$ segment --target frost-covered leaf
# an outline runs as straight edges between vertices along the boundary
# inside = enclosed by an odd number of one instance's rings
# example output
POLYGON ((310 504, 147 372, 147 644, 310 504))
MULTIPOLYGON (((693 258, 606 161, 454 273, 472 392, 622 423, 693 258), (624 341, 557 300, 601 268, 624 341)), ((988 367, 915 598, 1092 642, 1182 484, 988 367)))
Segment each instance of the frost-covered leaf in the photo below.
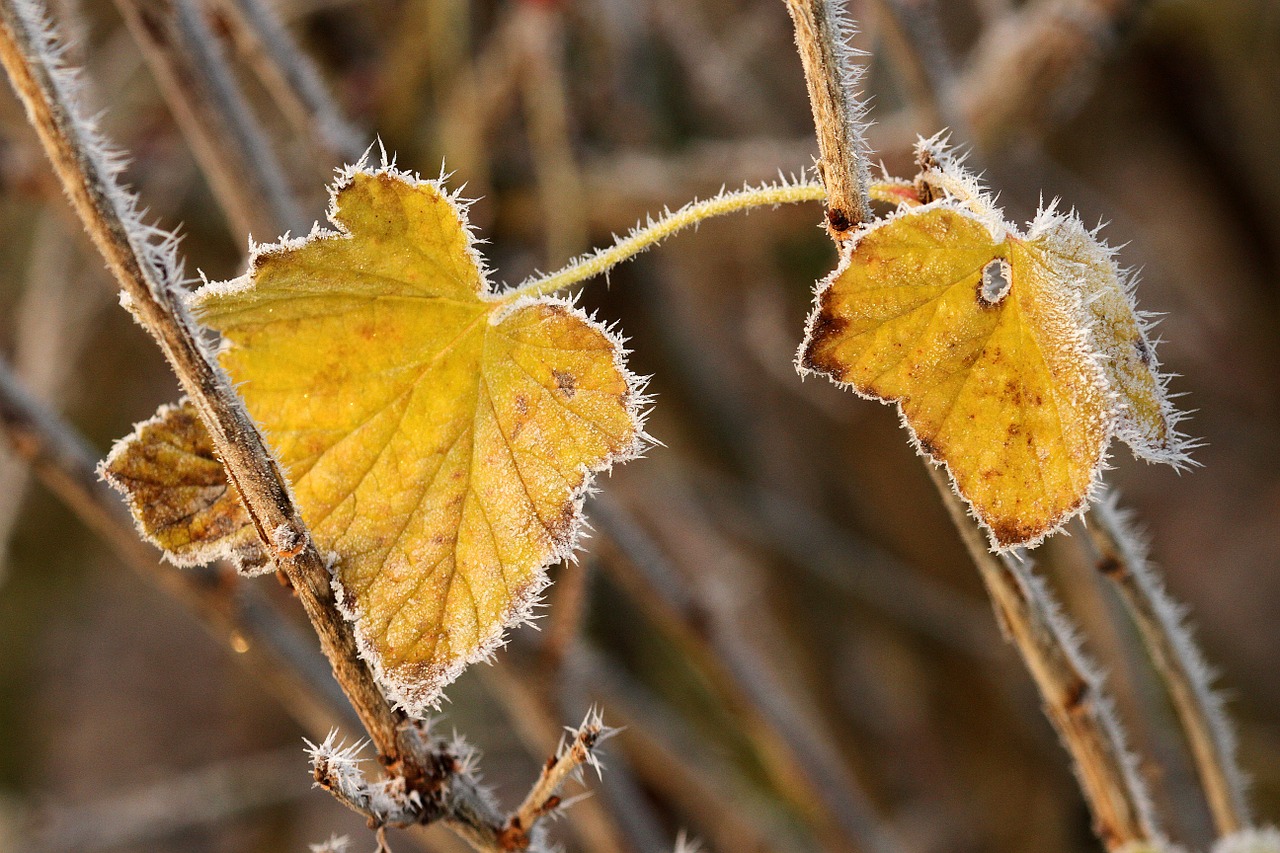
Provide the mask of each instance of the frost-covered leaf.
POLYGON ((566 301, 493 293, 466 223, 465 209, 436 182, 421 181, 389 168, 373 171, 350 169, 336 185, 330 217, 339 231, 317 230, 307 238, 255 249, 248 274, 232 282, 205 286, 193 299, 197 315, 227 340, 221 359, 286 470, 300 506, 321 550, 336 553, 335 585, 365 654, 390 697, 419 713, 466 664, 490 654, 507 626, 526 617, 545 581, 545 567, 573 552, 590 475, 638 452, 641 439, 639 382, 624 368, 621 342, 566 301))
POLYGON ((1146 459, 1178 463, 1185 459, 1186 442, 1173 429, 1177 418, 1167 399, 1153 353, 1124 277, 1107 249, 1072 215, 1043 211, 1025 234, 1009 224, 960 166, 944 156, 932 158, 924 177, 941 198, 921 206, 904 188, 898 213, 872 224, 845 245, 838 269, 820 285, 798 361, 802 371, 820 373, 866 397, 896 403, 922 453, 947 466, 956 488, 988 530, 995 548, 1036 544, 1084 507, 1102 468, 1110 438, 1117 434, 1146 459))
POLYGON ((144 537, 162 549, 171 562, 184 566, 203 564, 219 558, 231 559, 247 574, 269 569, 271 564, 233 486, 229 483, 210 437, 191 404, 185 397, 177 405, 163 405, 153 418, 137 425, 134 432, 117 443, 100 467, 100 473, 109 484, 123 493, 144 537))

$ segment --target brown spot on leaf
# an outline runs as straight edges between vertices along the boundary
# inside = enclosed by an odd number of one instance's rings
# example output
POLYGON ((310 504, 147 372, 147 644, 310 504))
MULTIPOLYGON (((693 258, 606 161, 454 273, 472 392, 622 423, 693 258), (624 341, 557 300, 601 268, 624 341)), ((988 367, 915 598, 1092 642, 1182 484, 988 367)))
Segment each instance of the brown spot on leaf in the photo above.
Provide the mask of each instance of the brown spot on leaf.
POLYGON ((838 360, 831 355, 829 344, 834 339, 838 339, 848 325, 848 321, 823 310, 815 319, 810 331, 809 342, 801 356, 801 363, 803 367, 838 378, 842 375, 842 368, 838 360))
POLYGON ((999 545, 1006 547, 1027 542, 1043 532, 1016 519, 996 519, 990 525, 993 537, 999 545))
POLYGON ((1153 366, 1153 354, 1149 345, 1140 334, 1134 341, 1134 346, 1138 356, 1143 365, 1149 368, 1153 366))
POLYGON ((576 377, 571 373, 553 369, 553 374, 556 384, 557 390, 563 394, 569 399, 572 399, 576 392, 576 377))

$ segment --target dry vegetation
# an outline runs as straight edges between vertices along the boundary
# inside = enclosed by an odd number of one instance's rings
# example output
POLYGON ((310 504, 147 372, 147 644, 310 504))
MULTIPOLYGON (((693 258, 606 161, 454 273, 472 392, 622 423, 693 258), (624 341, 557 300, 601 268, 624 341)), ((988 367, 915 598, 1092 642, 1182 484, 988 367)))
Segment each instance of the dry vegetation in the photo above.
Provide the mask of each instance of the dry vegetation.
MULTIPOLYGON (((514 810, 561 733, 595 702, 622 732, 604 748, 604 778, 550 830, 568 849, 608 853, 670 851, 682 826, 713 850, 1083 851, 1097 849, 1088 811, 1022 662, 1002 640, 981 582, 930 479, 889 409, 795 375, 792 364, 814 283, 835 261, 816 204, 712 221, 613 273, 611 286, 587 289, 583 304, 619 322, 657 399, 647 430, 665 445, 611 475, 586 510, 596 531, 578 564, 555 567, 541 630, 519 629, 495 666, 472 669, 450 691, 440 732, 455 728, 483 751, 484 778, 514 810)), ((358 156, 376 132, 402 166, 464 182, 498 278, 512 284, 622 233, 649 212, 810 166, 817 151, 802 72, 782 0, 600 0, 521 2, 291 0, 269 4, 323 77, 300 78, 256 0, 52 1, 105 132, 132 157, 126 176, 160 224, 183 227, 185 258, 213 279, 239 273, 249 231, 263 241, 322 217, 331 168, 358 156), (218 63, 256 121, 223 127, 202 57, 218 63)), ((1280 817, 1279 446, 1280 210, 1280 7, 1265 0, 1182 2, 864 0, 850 4, 867 57, 873 148, 895 173, 908 174, 914 137, 949 126, 1016 219, 1031 215, 1042 196, 1067 198, 1142 270, 1142 307, 1164 312, 1162 356, 1184 398, 1201 468, 1181 475, 1116 454, 1108 478, 1147 531, 1172 593, 1190 606, 1198 637, 1228 694, 1256 815, 1280 817)), ((289 593, 271 579, 239 582, 222 570, 174 578, 108 514, 90 531, 73 497, 93 485, 42 472, 46 490, 3 443, 0 473, 0 850, 298 851, 336 831, 372 847, 360 819, 310 787, 301 737, 321 738, 334 716, 331 685, 289 593)), ((93 459, 178 390, 147 337, 114 304, 113 283, 71 212, 9 87, 0 96, 0 354, 5 368, 85 435, 93 459)), ((1101 663, 1169 836, 1204 851, 1215 828, 1170 704, 1085 535, 1053 538, 1034 555, 1101 663)), ((445 829, 390 836, 395 849, 461 850, 445 829)))

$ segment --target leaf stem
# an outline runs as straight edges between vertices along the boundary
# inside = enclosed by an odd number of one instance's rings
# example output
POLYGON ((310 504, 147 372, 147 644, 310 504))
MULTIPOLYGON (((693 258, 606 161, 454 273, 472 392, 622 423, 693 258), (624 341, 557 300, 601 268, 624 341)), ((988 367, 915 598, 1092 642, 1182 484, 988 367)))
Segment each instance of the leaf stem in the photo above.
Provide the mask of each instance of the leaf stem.
POLYGON ((1095 552, 1097 570, 1112 584, 1137 627, 1156 670, 1165 685, 1186 737, 1218 833, 1225 836, 1248 827, 1251 821, 1243 774, 1235 760, 1236 741, 1221 698, 1211 687, 1211 671, 1183 620, 1183 609, 1170 598, 1159 576, 1147 559, 1145 542, 1132 529, 1128 517, 1111 496, 1105 495, 1089 513, 1089 524, 1081 526, 1095 552))
POLYGON ((826 193, 821 185, 810 183, 774 184, 721 194, 714 198, 690 203, 674 212, 667 212, 656 221, 651 219, 634 229, 624 238, 618 239, 613 246, 584 255, 557 272, 528 280, 505 294, 505 301, 509 303, 521 298, 551 294, 608 271, 619 264, 632 258, 676 232, 715 217, 760 207, 825 199, 826 193))

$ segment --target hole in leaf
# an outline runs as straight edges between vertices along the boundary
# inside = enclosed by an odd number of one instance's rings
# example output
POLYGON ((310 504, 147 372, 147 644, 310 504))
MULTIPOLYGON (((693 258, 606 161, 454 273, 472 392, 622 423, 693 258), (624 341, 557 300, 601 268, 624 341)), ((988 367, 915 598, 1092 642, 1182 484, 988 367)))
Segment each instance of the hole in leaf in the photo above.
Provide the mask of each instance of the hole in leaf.
POLYGON ((979 304, 985 307, 996 305, 1002 301, 1010 290, 1012 277, 1010 264, 1003 258, 996 258, 988 263, 983 267, 978 294, 979 304))

